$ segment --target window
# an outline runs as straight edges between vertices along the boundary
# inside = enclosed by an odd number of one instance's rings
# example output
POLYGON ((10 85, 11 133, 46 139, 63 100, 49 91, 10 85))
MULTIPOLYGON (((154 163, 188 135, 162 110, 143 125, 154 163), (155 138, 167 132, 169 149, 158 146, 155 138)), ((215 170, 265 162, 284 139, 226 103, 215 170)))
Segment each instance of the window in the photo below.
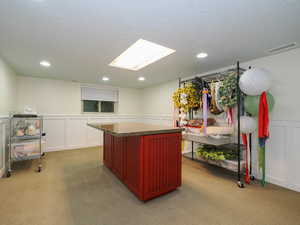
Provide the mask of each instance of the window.
POLYGON ((114 113, 116 108, 116 104, 118 100, 118 91, 116 90, 105 89, 101 89, 89 87, 81 87, 82 112, 93 113, 114 113))
POLYGON ((114 102, 108 101, 101 101, 87 100, 83 100, 83 112, 91 112, 100 113, 98 112, 105 113, 114 113, 114 102))
POLYGON ((102 101, 101 104, 101 112, 114 112, 114 102, 106 101, 102 101))
POLYGON ((97 101, 87 100, 83 100, 83 112, 99 112, 99 102, 97 101))

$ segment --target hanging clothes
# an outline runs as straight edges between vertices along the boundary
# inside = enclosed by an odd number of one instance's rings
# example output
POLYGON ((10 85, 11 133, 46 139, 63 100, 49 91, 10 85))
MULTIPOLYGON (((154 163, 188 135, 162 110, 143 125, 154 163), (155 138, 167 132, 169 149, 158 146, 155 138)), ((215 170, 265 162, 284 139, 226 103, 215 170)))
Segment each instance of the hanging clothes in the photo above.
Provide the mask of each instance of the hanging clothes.
POLYGON ((242 134, 242 140, 245 147, 245 162, 246 160, 245 167, 245 182, 248 184, 250 184, 250 180, 249 167, 249 144, 247 136, 247 134, 242 134))
POLYGON ((200 103, 199 104, 199 109, 202 109, 203 105, 202 98, 202 91, 207 85, 208 84, 204 81, 203 80, 201 77, 195 77, 193 81, 191 82, 193 85, 193 86, 198 94, 199 94, 200 103))
POLYGON ((216 90, 216 83, 214 82, 212 82, 210 83, 211 97, 210 112, 213 114, 217 115, 223 112, 221 111, 223 110, 219 110, 217 106, 217 105, 216 101, 217 103, 216 90))
POLYGON ((264 91, 260 97, 259 109, 258 124, 259 122, 258 130, 258 134, 259 138, 263 138, 267 139, 269 136, 269 129, 268 131, 269 123, 269 119, 268 115, 269 115, 268 111, 268 107, 266 91, 265 93, 264 91))
POLYGON ((234 123, 234 119, 233 121, 234 115, 234 108, 227 108, 229 109, 225 110, 226 114, 226 118, 227 122, 229 125, 233 125, 234 123))
POLYGON ((205 87, 205 89, 203 89, 202 95, 203 101, 202 99, 203 105, 203 132, 205 136, 207 133, 207 126, 208 110, 208 91, 205 87))
POLYGON ((221 83, 220 81, 219 81, 215 83, 215 100, 216 106, 220 112, 223 112, 224 111, 223 108, 220 103, 220 93, 219 91, 221 83))
POLYGON ((263 187, 265 184, 265 167, 266 169, 265 162, 265 143, 269 136, 269 115, 268 110, 269 112, 266 94, 266 92, 263 92, 260 97, 259 107, 258 124, 258 128, 259 148, 259 167, 262 171, 262 175, 261 184, 263 187))

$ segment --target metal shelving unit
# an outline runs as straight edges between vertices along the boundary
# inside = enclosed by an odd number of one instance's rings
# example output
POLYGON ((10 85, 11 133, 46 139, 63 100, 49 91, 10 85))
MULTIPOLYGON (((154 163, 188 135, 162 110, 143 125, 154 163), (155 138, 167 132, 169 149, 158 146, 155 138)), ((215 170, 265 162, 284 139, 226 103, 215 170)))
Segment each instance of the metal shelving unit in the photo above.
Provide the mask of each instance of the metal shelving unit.
MULTIPOLYGON (((186 137, 185 140, 191 141, 192 147, 192 152, 184 154, 184 156, 193 160, 200 162, 204 162, 212 164, 221 167, 231 170, 237 173, 237 184, 240 188, 244 188, 244 183, 242 180, 242 169, 241 167, 244 161, 241 156, 243 149, 243 144, 242 146, 240 135, 241 135, 240 128, 240 118, 243 113, 243 100, 239 86, 239 82, 240 76, 246 69, 241 68, 238 61, 235 68, 231 69, 221 72, 214 73, 199 77, 195 77, 190 79, 183 80, 179 77, 179 87, 184 86, 188 82, 190 82, 196 79, 200 79, 206 82, 210 82, 218 78, 218 80, 223 80, 227 76, 229 72, 236 72, 236 79, 237 101, 237 142, 236 146, 237 152, 237 160, 233 161, 229 160, 222 162, 215 162, 211 160, 207 160, 195 159, 194 154, 194 142, 202 144, 206 144, 216 146, 220 145, 218 144, 207 143, 207 140, 203 141, 199 140, 194 140, 193 137, 186 137), (228 169, 228 164, 233 165, 232 169, 228 169)), ((250 176, 252 171, 252 159, 250 155, 250 176)), ((193 110, 190 114, 193 120, 193 110)), ((177 123, 180 124, 180 121, 177 123)), ((251 148, 250 153, 251 155, 251 148)), ((250 141, 251 144, 251 138, 250 141)))
MULTIPOLYGON (((238 166, 239 160, 237 159, 233 159, 217 160, 219 161, 214 160, 204 159, 200 157, 196 156, 198 155, 194 153, 196 152, 191 152, 183 154, 184 157, 191 159, 198 162, 210 164, 229 170, 233 172, 238 173, 238 166)), ((219 147, 224 150, 223 151, 236 149, 237 148, 237 144, 231 143, 230 144, 220 145, 206 144, 204 145, 209 145, 213 147, 219 147)), ((241 153, 240 160, 241 165, 245 163, 245 161, 242 156, 242 151, 244 151, 244 146, 241 146, 242 149, 241 150, 240 155, 241 153)), ((204 144, 201 142, 197 142, 195 143, 204 144)))
POLYGON ((10 129, 9 142, 8 169, 7 173, 7 177, 11 176, 12 169, 12 165, 14 162, 28 160, 39 159, 39 162, 37 170, 38 172, 42 172, 42 158, 43 154, 42 149, 42 137, 44 136, 43 131, 43 116, 20 114, 16 114, 11 116, 10 115, 10 120, 9 125, 10 129), (29 146, 26 150, 25 146, 29 146))

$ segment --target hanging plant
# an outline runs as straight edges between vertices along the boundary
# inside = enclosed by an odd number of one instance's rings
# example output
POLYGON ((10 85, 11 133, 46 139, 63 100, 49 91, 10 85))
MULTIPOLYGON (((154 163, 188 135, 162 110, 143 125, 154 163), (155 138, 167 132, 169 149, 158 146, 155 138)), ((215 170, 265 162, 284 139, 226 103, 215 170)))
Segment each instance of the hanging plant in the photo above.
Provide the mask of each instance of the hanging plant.
POLYGON ((236 74, 237 73, 233 72, 227 76, 226 77, 222 82, 219 88, 219 93, 218 93, 220 97, 219 102, 220 104, 225 110, 229 108, 233 108, 237 103, 237 97, 236 84, 237 86, 236 74))
POLYGON ((200 96, 196 89, 194 88, 193 84, 189 83, 184 87, 180 88, 178 88, 173 94, 173 101, 175 106, 185 112, 187 112, 191 109, 195 109, 199 107, 200 105, 200 96))

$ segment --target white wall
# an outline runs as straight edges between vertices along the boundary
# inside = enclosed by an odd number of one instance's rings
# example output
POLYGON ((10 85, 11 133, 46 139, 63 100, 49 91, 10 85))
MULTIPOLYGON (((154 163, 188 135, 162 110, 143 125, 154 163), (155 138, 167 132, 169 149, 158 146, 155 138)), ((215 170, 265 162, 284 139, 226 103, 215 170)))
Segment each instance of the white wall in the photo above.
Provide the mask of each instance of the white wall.
POLYGON ((5 140, 5 129, 6 131, 5 127, 6 125, 4 121, 0 119, 0 179, 4 174, 5 170, 4 166, 5 168, 5 150, 6 146, 4 145, 6 145, 5 140))
POLYGON ((48 79, 32 78, 34 77, 17 76, 17 86, 18 90, 17 99, 17 109, 19 112, 23 112, 25 106, 30 106, 40 114, 80 114, 81 110, 81 106, 80 85, 79 83, 48 79))
POLYGON ((300 48, 294 50, 275 55, 254 60, 241 64, 244 68, 248 68, 248 66, 257 67, 262 67, 267 69, 271 72, 272 76, 272 85, 270 91, 275 98, 276 104, 272 114, 272 120, 296 121, 300 121, 300 106, 298 98, 299 93, 300 73, 300 48))
MULTIPOLYGON (((17 81, 18 86, 17 105, 17 110, 21 112, 23 111, 25 106, 29 106, 36 110, 40 114, 60 114, 64 115, 68 114, 77 115, 81 114, 81 96, 80 83, 59 80, 36 78, 32 77, 18 76, 17 81)), ((117 114, 138 114, 140 106, 139 97, 140 89, 119 88, 119 98, 117 114)), ((98 85, 98 87, 104 87, 99 85, 98 85)))
POLYGON ((172 95, 174 91, 178 88, 178 80, 175 80, 158 85, 142 89, 141 100, 140 98, 141 104, 143 122, 157 124, 172 125, 172 116, 173 110, 172 95))
POLYGON ((138 122, 138 115, 121 115, 119 114, 115 115, 111 114, 107 115, 90 115, 48 115, 44 117, 44 132, 46 132, 46 152, 65 150, 69 149, 84 148, 94 146, 103 145, 103 140, 102 131, 97 130, 93 128, 87 126, 87 123, 92 122, 108 123, 115 122, 120 122, 124 121, 129 122, 138 122))
POLYGON ((141 91, 140 89, 126 88, 119 88, 119 93, 118 112, 121 114, 137 115, 141 115, 142 114, 141 109, 141 104, 140 99, 141 91))
MULTIPOLYGON (((300 121, 300 104, 297 104, 299 84, 300 82, 300 48, 290 51, 242 63, 240 66, 246 69, 250 66, 255 67, 262 67, 271 71, 272 87, 270 91, 276 100, 276 105, 272 117, 273 120, 287 120, 300 121)), ((145 114, 154 116, 159 114, 166 115, 172 115, 172 101, 171 96, 173 92, 178 86, 178 80, 174 80, 163 84, 143 89, 141 102, 143 102, 143 113, 145 114)), ((231 68, 234 66, 230 66, 209 72, 221 71, 226 68, 231 68)))
POLYGON ((143 89, 141 94, 142 110, 143 115, 160 115, 162 114, 167 115, 171 115, 173 107, 172 106, 172 95, 174 91, 178 88, 178 80, 174 80, 169 82, 143 89))
POLYGON ((16 101, 16 75, 12 69, 1 59, 0 60, 0 116, 7 115, 8 115, 10 111, 14 110, 14 108, 16 101))
POLYGON ((8 124, 7 123, 8 116, 11 111, 15 110, 16 98, 16 75, 12 69, 1 59, 0 60, 0 178, 4 173, 4 166, 5 154, 5 150, 7 146, 6 137, 7 134, 6 129, 8 124))
MULTIPOLYGON (((116 113, 109 114, 105 113, 91 114, 81 114, 81 84, 74 82, 58 80, 37 78, 32 77, 18 76, 17 81, 18 90, 17 99, 17 111, 22 112, 25 106, 30 106, 40 114, 44 116, 44 130, 46 134, 47 145, 46 146, 47 151, 53 151, 87 147, 91 146, 102 145, 102 139, 101 132, 93 128, 87 126, 87 122, 104 122, 127 121, 136 121, 140 114, 140 94, 141 90, 137 89, 123 88, 117 88, 119 91, 119 100, 116 113)), ((116 87, 112 87, 92 84, 85 84, 93 87, 112 88, 116 89, 116 87)))
MULTIPOLYGON (((267 164, 267 180, 273 183, 295 190, 300 191, 300 177, 297 172, 300 171, 300 153, 297 141, 300 139, 300 106, 298 97, 300 78, 300 48, 290 51, 254 60, 240 64, 244 68, 248 68, 248 66, 265 68, 272 72, 272 86, 270 91, 275 99, 275 106, 271 114, 270 133, 270 138, 267 144, 267 164)), ((178 86, 178 81, 176 80, 152 87, 143 90, 141 102, 143 102, 144 113, 147 114, 145 121, 159 123, 172 123, 172 117, 171 90, 175 90, 178 86)), ((256 176, 259 177, 256 160, 254 160, 254 171, 256 176)), ((253 151, 254 158, 257 157, 257 151, 253 151)), ((256 149, 256 142, 253 142, 253 148, 256 149)), ((226 69, 227 67, 219 69, 219 71, 226 69)), ((208 72, 208 73, 218 71, 218 70, 208 72)))

